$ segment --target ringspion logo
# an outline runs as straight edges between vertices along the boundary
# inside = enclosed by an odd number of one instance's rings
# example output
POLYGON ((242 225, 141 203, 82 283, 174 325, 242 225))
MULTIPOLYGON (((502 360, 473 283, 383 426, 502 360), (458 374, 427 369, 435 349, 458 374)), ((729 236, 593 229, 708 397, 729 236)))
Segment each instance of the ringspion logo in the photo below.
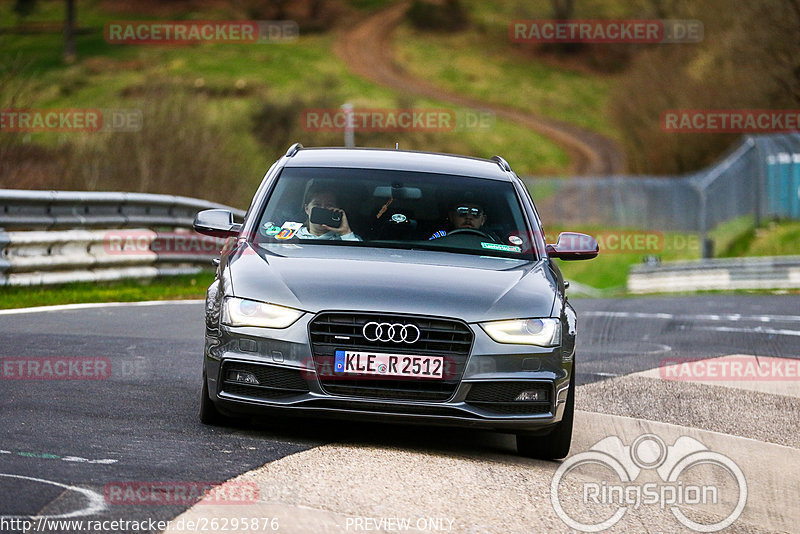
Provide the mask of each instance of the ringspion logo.
POLYGON ((728 456, 709 450, 702 442, 687 436, 681 436, 670 446, 656 434, 641 434, 628 447, 618 436, 610 436, 601 440, 584 452, 571 456, 560 465, 553 477, 550 490, 552 506, 559 517, 569 527, 582 532, 598 532, 611 528, 621 521, 629 510, 648 505, 669 511, 680 524, 698 532, 716 532, 731 526, 739 517, 745 508, 748 492, 746 479, 740 467, 728 456), (579 499, 585 508, 590 506, 594 512, 589 516, 580 515, 574 510, 562 504, 571 497, 579 499), (695 506, 701 506, 714 513, 708 521, 685 514, 695 506), (731 480, 732 484, 724 486, 719 484, 720 477, 710 477, 709 472, 731 480), (594 476, 586 476, 590 470, 594 476))

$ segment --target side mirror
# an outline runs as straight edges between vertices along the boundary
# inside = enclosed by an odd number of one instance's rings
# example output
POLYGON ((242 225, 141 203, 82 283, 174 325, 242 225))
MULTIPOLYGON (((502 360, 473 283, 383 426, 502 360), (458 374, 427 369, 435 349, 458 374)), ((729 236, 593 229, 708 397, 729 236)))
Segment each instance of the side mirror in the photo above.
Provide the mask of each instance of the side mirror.
POLYGON ((242 225, 235 223, 233 215, 230 211, 223 209, 210 209, 208 210, 200 211, 195 217, 193 224, 194 230, 202 234, 215 237, 227 238, 237 236, 241 230, 242 225))
POLYGON ((599 252, 599 246, 596 240, 592 237, 586 234, 571 232, 564 232, 559 234, 556 245, 549 244, 545 246, 548 255, 553 258, 558 258, 564 260, 578 260, 595 258, 599 252))

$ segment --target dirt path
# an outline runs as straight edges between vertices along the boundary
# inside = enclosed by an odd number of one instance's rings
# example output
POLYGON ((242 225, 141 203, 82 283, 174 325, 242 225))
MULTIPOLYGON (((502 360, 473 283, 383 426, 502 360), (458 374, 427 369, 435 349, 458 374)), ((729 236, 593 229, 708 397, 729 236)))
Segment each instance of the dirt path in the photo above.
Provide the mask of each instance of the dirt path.
POLYGON ((624 154, 612 140, 604 136, 575 126, 510 107, 488 103, 437 87, 425 80, 417 78, 406 72, 395 60, 392 44, 392 32, 399 23, 408 6, 408 2, 401 2, 365 18, 349 30, 340 34, 335 46, 336 52, 348 65, 351 71, 368 79, 396 90, 446 102, 462 107, 491 112, 497 116, 523 125, 552 139, 566 150, 571 160, 570 172, 574 174, 591 175, 617 174, 624 171, 625 163, 624 154))

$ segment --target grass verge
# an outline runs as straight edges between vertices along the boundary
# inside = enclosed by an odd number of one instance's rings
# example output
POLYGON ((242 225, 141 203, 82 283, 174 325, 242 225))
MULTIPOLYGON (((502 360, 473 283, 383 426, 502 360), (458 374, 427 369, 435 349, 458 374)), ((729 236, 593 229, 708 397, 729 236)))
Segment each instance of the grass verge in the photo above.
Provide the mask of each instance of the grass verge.
MULTIPOLYGON (((656 256, 662 261, 696 260, 701 257, 700 239, 697 233, 659 232, 591 227, 576 228, 571 227, 567 230, 582 232, 597 237, 601 248, 600 255, 595 259, 583 261, 557 261, 566 279, 606 291, 609 295, 625 294, 628 273, 631 266, 643 262, 647 256, 656 256), (614 241, 612 237, 637 236, 661 236, 657 246, 629 252, 617 244, 620 240, 614 241)), ((715 257, 744 257, 800 255, 800 221, 770 221, 758 228, 753 228, 753 218, 746 216, 719 225, 709 233, 715 244, 715 257)), ((558 232, 567 229, 557 229, 547 234, 547 242, 555 242, 558 232)), ((749 291, 745 293, 776 293, 772 290, 749 291)))
POLYGON ((556 229, 547 233, 547 243, 554 243, 559 232, 568 230, 585 233, 596 238, 600 247, 600 253, 597 258, 591 260, 573 261, 556 260, 566 279, 606 291, 611 294, 621 294, 625 292, 628 274, 630 267, 643 262, 648 256, 656 256, 662 261, 690 260, 699 258, 701 253, 699 235, 690 233, 647 231, 632 229, 589 227, 571 227, 567 229, 556 229))
MULTIPOLYGON (((42 3, 27 23, 50 28, 32 33, 11 31, 18 22, 9 5, 0 6, 0 29, 7 30, 0 33, 0 64, 20 64, 17 80, 25 86, 24 100, 13 104, 0 100, 2 107, 41 109, 80 108, 141 110, 145 114, 141 132, 113 134, 135 138, 133 153, 110 141, 110 134, 95 132, 26 132, 24 144, 45 147, 54 159, 58 149, 69 153, 76 166, 63 177, 56 176, 41 153, 26 171, 22 159, 5 162, 12 172, 0 176, 0 187, 90 189, 119 189, 119 173, 114 164, 120 152, 127 154, 142 167, 124 186, 129 190, 189 195, 245 208, 267 167, 297 140, 307 146, 342 145, 343 134, 311 131, 300 121, 304 108, 336 108, 349 101, 358 109, 452 108, 439 102, 412 98, 354 76, 333 52, 335 31, 301 33, 299 40, 278 44, 205 43, 181 46, 141 46, 110 44, 102 38, 105 21, 153 18, 152 14, 116 11, 122 4, 111 2, 81 4, 78 13, 77 62, 71 66, 61 63, 60 3, 42 3), (167 109, 191 107, 202 120, 165 120, 157 121, 150 109, 166 95, 174 97, 167 109), (187 152, 204 155, 218 179, 202 181, 181 162, 187 152), (282 122, 263 110, 268 106, 289 108, 282 122), (189 140, 174 149, 160 149, 158 139, 189 140), (201 139, 188 135, 197 131, 214 133, 201 139), (139 140, 157 140, 149 145, 139 140), (265 131, 279 134, 258 135, 265 131)), ((520 173, 555 173, 568 169, 569 159, 560 147, 547 138, 507 121, 500 120, 488 130, 469 128, 446 131, 380 133, 356 132, 358 146, 400 147, 488 157, 501 152, 520 173)), ((163 18, 170 20, 201 16, 203 12, 184 11, 176 4, 163 18)), ((381 0, 363 0, 352 5, 361 10, 373 10, 386 3, 381 0)), ((236 18, 236 13, 209 13, 207 18, 236 18)), ((53 161, 55 170, 65 167, 53 161)))
POLYGON ((155 300, 203 299, 207 288, 214 279, 214 271, 203 271, 195 275, 183 275, 148 279, 90 283, 74 283, 46 286, 18 286, 0 287, 0 308, 4 309, 66 304, 106 302, 129 302, 155 300))
POLYGON ((612 81, 610 77, 595 76, 556 68, 540 61, 509 52, 509 44, 498 37, 492 39, 474 32, 466 32, 451 34, 433 34, 416 31, 405 25, 398 30, 394 43, 403 68, 418 77, 429 80, 439 87, 499 105, 508 106, 511 102, 515 108, 570 123, 605 134, 615 136, 616 132, 605 114, 612 81))

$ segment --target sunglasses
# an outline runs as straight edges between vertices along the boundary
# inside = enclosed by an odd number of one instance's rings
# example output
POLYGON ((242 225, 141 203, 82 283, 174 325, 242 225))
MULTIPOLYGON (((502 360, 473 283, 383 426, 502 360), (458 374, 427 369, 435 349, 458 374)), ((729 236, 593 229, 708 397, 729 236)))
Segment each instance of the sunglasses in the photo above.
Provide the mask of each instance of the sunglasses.
POLYGON ((455 208, 455 212, 459 215, 462 216, 470 215, 474 217, 478 217, 482 216, 484 212, 481 208, 469 207, 462 206, 455 208))

